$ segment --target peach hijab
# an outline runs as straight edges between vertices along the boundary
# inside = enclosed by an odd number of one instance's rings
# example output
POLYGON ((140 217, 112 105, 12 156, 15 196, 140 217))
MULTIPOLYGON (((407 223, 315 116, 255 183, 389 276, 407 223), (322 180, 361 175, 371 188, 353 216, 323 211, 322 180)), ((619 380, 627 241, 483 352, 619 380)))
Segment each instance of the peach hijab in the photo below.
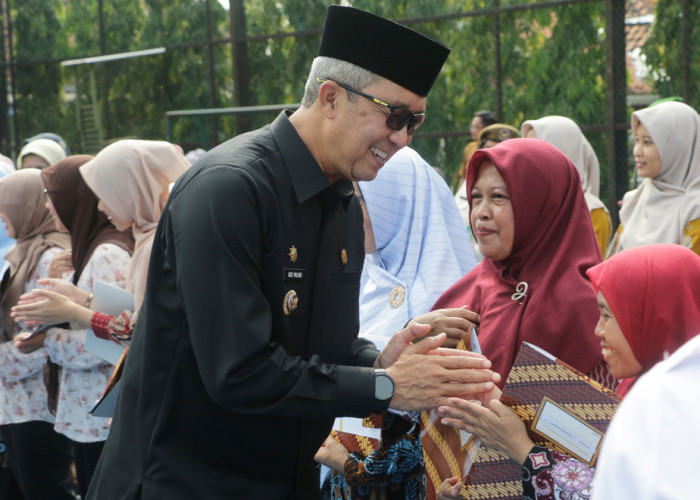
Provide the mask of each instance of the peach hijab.
POLYGON ((120 140, 104 148, 95 157, 80 168, 80 172, 86 183, 95 194, 120 220, 131 221, 135 244, 133 255, 127 271, 127 290, 134 293, 135 309, 137 315, 145 293, 147 273, 153 239, 159 219, 169 195, 169 187, 190 165, 173 144, 163 141, 133 140, 120 140))
POLYGON ((0 208, 6 215, 14 227, 16 244, 5 254, 5 259, 10 265, 9 272, 6 276, 7 283, 3 283, 2 307, 3 311, 3 324, 5 331, 5 340, 12 339, 14 322, 10 315, 10 308, 16 304, 24 290, 25 285, 44 251, 57 246, 64 249, 70 248, 70 236, 66 233, 60 233, 56 230, 55 221, 46 206, 43 184, 40 169, 24 169, 10 173, 0 180, 0 208))

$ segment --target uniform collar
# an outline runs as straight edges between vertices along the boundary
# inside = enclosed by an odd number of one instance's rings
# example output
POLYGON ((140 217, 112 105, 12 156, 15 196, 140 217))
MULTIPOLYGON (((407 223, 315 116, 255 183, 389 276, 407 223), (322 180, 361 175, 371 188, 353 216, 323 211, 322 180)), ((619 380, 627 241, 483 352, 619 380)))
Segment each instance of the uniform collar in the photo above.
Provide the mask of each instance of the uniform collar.
POLYGON ((332 204, 333 201, 342 200, 346 209, 353 195, 354 191, 351 180, 341 179, 330 185, 327 178, 309 150, 289 120, 290 111, 282 111, 271 125, 272 134, 279 147, 284 163, 288 170, 293 188, 295 192, 298 203, 302 203, 324 191, 323 198, 332 204))

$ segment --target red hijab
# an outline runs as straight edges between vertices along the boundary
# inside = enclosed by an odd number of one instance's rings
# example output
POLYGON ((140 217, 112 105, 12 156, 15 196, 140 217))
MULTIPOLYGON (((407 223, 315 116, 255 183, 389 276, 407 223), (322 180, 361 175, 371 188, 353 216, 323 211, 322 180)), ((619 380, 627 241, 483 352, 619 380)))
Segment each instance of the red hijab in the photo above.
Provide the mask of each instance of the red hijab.
POLYGON ((433 308, 459 307, 466 305, 482 316, 478 337, 483 354, 491 360, 493 370, 501 374, 503 385, 523 340, 533 343, 587 374, 602 358, 600 346, 593 332, 599 316, 595 289, 585 275, 585 271, 602 260, 578 173, 567 157, 552 145, 540 139, 511 139, 491 148, 476 151, 469 163, 466 183, 468 202, 472 203, 471 191, 483 163, 489 160, 493 163, 506 184, 514 212, 514 239, 511 253, 506 259, 497 262, 487 258, 443 294, 433 308))
POLYGON ((628 249, 616 254, 589 270, 588 274, 593 284, 604 296, 636 358, 642 367, 642 372, 636 377, 624 379, 617 392, 624 397, 634 384, 637 378, 700 332, 700 257, 685 247, 673 244, 653 244, 628 249))
POLYGON ((95 157, 88 155, 73 155, 59 161, 53 165, 42 170, 41 177, 48 194, 59 218, 71 235, 72 263, 75 270, 73 282, 77 284, 79 277, 95 249, 101 244, 110 243, 117 245, 131 254, 134 248, 134 239, 131 230, 119 231, 111 224, 106 215, 97 209, 98 199, 80 175, 79 167, 95 157))

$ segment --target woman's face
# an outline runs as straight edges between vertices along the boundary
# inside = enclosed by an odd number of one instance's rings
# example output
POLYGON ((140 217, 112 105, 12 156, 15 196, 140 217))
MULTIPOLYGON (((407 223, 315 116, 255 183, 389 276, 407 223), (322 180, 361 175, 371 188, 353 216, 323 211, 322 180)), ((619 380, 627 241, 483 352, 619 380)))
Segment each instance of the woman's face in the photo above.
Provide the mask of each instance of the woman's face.
POLYGON ((600 317, 595 329, 595 334, 600 340, 604 360, 608 363, 612 374, 617 378, 628 378, 636 376, 641 372, 642 368, 632 351, 631 347, 619 326, 611 310, 607 301, 601 292, 598 292, 598 304, 601 312, 600 317))
POLYGON ((505 182, 492 162, 486 160, 481 166, 476 181, 472 187, 471 196, 470 223, 481 252, 485 257, 495 261, 500 261, 506 258, 511 254, 514 240, 514 217, 512 205, 505 182))
POLYGON ((49 196, 45 189, 46 197, 46 207, 53 217, 57 231, 64 233, 69 233, 68 229, 65 226, 61 221, 49 196))
POLYGON ((22 168, 36 168, 40 170, 49 166, 49 164, 46 160, 39 156, 34 154, 26 154, 22 159, 22 168))
POLYGON ((527 126, 522 136, 524 138, 537 138, 537 136, 535 130, 532 126, 527 126))
POLYGON ((638 176, 646 178, 654 178, 659 174, 662 167, 662 161, 660 155, 656 146, 650 135, 644 126, 639 122, 634 132, 634 146, 633 150, 638 176))
POLYGON ((9 218, 4 211, 0 211, 0 217, 4 224, 8 237, 15 239, 17 237, 15 228, 9 218))
POLYGON ((471 137, 474 141, 478 140, 479 132, 485 127, 480 116, 474 116, 470 124, 470 133, 471 137))
POLYGON ((132 223, 130 222, 124 221, 115 216, 115 215, 106 205, 102 200, 99 200, 97 208, 102 212, 103 212, 118 231, 124 231, 132 227, 132 223))
POLYGON ((481 147, 481 149, 484 149, 491 148, 499 144, 499 142, 490 139, 486 139, 481 147))

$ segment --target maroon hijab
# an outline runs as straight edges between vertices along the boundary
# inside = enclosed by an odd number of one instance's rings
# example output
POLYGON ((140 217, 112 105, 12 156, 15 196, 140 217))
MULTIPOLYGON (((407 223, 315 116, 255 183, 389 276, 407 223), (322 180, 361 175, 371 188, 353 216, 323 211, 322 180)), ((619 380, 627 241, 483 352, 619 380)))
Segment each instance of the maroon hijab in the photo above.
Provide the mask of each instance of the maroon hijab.
POLYGON ((511 139, 491 148, 476 151, 469 163, 466 183, 468 202, 472 203, 471 191, 483 162, 491 161, 505 181, 514 211, 514 238, 512 252, 506 259, 498 262, 486 258, 438 299, 433 309, 466 306, 480 314, 479 340, 482 351, 493 363, 492 369, 502 375, 502 385, 510 370, 522 342, 527 341, 544 349, 586 374, 602 359, 600 345, 593 333, 599 314, 594 287, 586 277, 586 270, 602 260, 582 189, 580 178, 573 164, 555 147, 540 139, 511 139))
POLYGON ((98 199, 85 182, 79 172, 79 167, 91 160, 94 156, 86 155, 72 155, 41 171, 42 180, 60 220, 70 233, 72 253, 72 261, 75 272, 73 282, 77 283, 82 272, 93 252, 100 244, 113 243, 132 254, 134 246, 134 241, 131 229, 121 232, 114 227, 104 214, 97 209, 98 199))

